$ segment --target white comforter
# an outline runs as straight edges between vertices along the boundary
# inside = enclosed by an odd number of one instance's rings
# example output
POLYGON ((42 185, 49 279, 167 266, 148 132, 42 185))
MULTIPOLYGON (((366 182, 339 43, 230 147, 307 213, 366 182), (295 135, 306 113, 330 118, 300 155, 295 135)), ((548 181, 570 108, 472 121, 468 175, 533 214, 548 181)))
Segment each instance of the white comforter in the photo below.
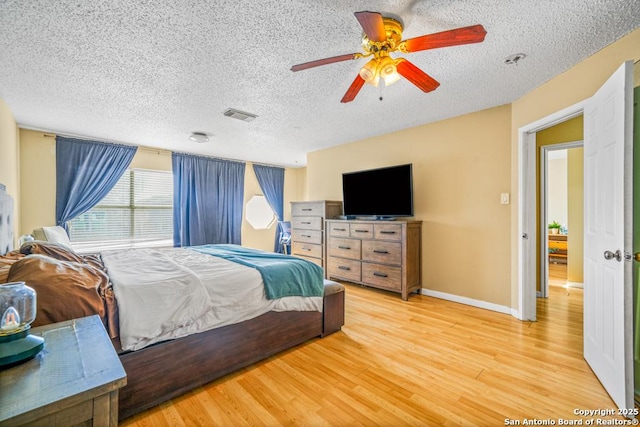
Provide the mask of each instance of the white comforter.
POLYGON ((270 311, 322 311, 323 297, 288 297, 267 301, 260 273, 255 269, 216 257, 181 248, 166 249, 131 249, 120 251, 102 252, 102 258, 112 283, 118 306, 120 339, 123 350, 136 350, 160 341, 182 337, 190 334, 247 320, 270 311))

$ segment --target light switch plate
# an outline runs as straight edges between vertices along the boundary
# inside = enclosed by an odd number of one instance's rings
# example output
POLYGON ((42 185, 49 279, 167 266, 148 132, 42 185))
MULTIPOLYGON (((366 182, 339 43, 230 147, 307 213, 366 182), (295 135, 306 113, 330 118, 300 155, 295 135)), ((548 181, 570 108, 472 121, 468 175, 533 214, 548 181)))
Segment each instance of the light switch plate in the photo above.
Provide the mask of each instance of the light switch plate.
POLYGON ((500 198, 500 203, 504 205, 505 205, 509 204, 510 200, 509 193, 501 193, 500 198))

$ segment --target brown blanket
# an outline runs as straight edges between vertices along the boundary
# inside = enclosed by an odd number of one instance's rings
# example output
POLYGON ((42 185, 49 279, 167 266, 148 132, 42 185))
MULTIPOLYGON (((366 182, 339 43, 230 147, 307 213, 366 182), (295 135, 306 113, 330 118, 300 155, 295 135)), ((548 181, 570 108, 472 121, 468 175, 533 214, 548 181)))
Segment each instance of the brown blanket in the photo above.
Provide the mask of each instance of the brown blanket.
POLYGON ((61 245, 45 242, 26 242, 20 249, 20 253, 12 252, 0 258, 0 275, 9 266, 7 277, 0 276, 0 283, 23 281, 36 291, 37 311, 33 327, 96 314, 102 318, 111 338, 115 338, 118 334, 117 305, 111 284, 99 256, 94 255, 82 256, 61 245))

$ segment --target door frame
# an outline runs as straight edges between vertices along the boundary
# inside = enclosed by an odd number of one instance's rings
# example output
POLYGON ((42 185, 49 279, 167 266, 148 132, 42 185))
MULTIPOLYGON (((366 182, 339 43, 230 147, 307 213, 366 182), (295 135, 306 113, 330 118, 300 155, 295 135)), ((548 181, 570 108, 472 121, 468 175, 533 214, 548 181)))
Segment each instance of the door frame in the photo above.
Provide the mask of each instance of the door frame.
POLYGON ((583 147, 583 140, 579 140, 541 146, 539 151, 540 157, 540 166, 539 170, 540 176, 540 213, 538 222, 540 229, 538 238, 540 241, 540 291, 535 292, 537 297, 547 298, 549 295, 549 268, 548 245, 548 234, 547 225, 550 219, 547 215, 549 184, 547 177, 548 167, 548 154, 552 151, 567 150, 583 147))
POLYGON ((537 296, 536 285, 536 242, 538 238, 536 231, 537 216, 536 207, 536 133, 550 127, 583 114, 586 99, 577 103, 549 115, 519 128, 518 135, 518 225, 517 233, 518 239, 518 309, 515 316, 520 320, 531 321, 536 321, 536 300, 537 296))

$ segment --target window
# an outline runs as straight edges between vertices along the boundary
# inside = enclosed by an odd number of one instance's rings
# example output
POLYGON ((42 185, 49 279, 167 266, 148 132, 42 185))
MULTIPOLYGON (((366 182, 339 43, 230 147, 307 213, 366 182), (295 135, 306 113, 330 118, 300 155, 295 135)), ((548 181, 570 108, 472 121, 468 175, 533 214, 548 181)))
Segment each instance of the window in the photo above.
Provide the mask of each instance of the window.
POLYGON ((277 219, 272 209, 266 199, 264 195, 255 195, 246 203, 246 212, 245 216, 247 220, 254 229, 268 229, 275 223, 277 219))
POLYGON ((74 248, 81 249, 92 247, 109 248, 143 246, 170 246, 173 242, 173 181, 171 172, 132 169, 125 172, 109 194, 90 210, 69 222, 69 235, 74 248))

